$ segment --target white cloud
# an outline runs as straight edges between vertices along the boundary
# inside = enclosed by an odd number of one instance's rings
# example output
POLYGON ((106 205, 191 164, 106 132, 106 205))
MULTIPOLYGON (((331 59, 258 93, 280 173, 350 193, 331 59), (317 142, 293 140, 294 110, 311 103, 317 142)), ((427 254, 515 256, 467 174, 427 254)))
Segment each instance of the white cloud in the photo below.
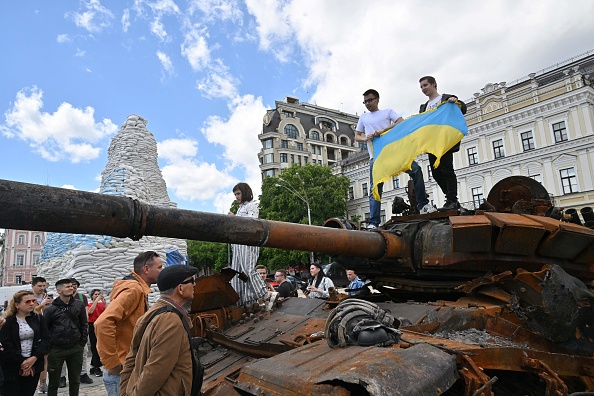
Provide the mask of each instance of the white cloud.
POLYGON ((177 197, 189 201, 202 200, 216 200, 219 195, 224 194, 220 191, 229 190, 238 180, 225 171, 218 170, 216 165, 199 161, 195 158, 198 153, 198 142, 190 138, 165 139, 157 144, 159 158, 167 163, 162 169, 162 173, 167 185, 177 197))
POLYGON ((184 36, 184 41, 181 45, 181 53, 188 61, 194 71, 199 71, 207 65, 210 59, 210 51, 206 40, 207 34, 206 29, 201 29, 198 27, 194 26, 186 32, 184 36))
POLYGON ((157 143, 158 153, 159 158, 170 162, 174 162, 181 158, 195 157, 198 151, 198 141, 187 138, 185 139, 168 139, 157 143))
POLYGON ((127 32, 131 24, 130 23, 130 13, 129 9, 125 9, 123 12, 122 19, 121 17, 122 30, 124 33, 127 32))
POLYGON ((232 99, 238 95, 237 85, 239 84, 239 80, 230 74, 228 68, 223 63, 221 59, 217 59, 214 64, 209 66, 209 70, 206 77, 198 81, 197 85, 197 89, 203 92, 203 95, 208 98, 221 98, 232 99))
POLYGON ((229 106, 231 114, 227 120, 217 116, 212 116, 207 119, 204 127, 201 131, 207 139, 209 143, 220 145, 224 148, 223 157, 229 164, 229 170, 238 167, 243 168, 251 174, 255 172, 259 174, 259 165, 257 157, 255 153, 259 152, 261 145, 258 136, 262 127, 262 118, 266 111, 266 109, 260 97, 256 98, 251 95, 240 96, 230 102, 229 106))
POLYGON ((153 10, 155 12, 165 14, 179 14, 180 10, 176 3, 172 0, 159 0, 152 3, 149 3, 149 5, 153 10))
POLYGON ((151 33, 160 39, 161 42, 166 42, 168 39, 168 35, 164 25, 162 23, 159 18, 156 18, 151 22, 150 27, 151 33))
POLYGON ((293 61, 307 67, 307 77, 304 84, 313 94, 309 101, 331 108, 340 108, 348 112, 362 112, 361 95, 367 88, 377 88, 382 95, 380 107, 392 107, 409 115, 417 111, 424 98, 418 87, 418 79, 424 75, 435 75, 440 92, 456 93, 466 100, 488 82, 510 81, 548 66, 553 52, 557 53, 559 61, 581 52, 592 35, 591 17, 586 16, 594 13, 594 2, 581 1, 570 6, 560 6, 556 1, 541 1, 537 7, 530 1, 483 2, 478 5, 472 1, 446 2, 438 3, 428 8, 425 3, 410 2, 398 3, 383 1, 364 3, 353 1, 331 0, 326 1, 308 0, 278 2, 274 0, 246 0, 248 12, 254 16, 261 49, 271 52, 280 60, 293 61), (344 23, 355 15, 358 19, 352 23, 344 23), (577 15, 575 6, 582 10, 577 15))
POLYGON ((14 104, 5 114, 5 123, 0 126, 0 132, 8 138, 16 138, 26 142, 45 159, 52 161, 67 160, 73 163, 94 159, 98 157, 101 148, 95 144, 116 132, 118 128, 108 118, 96 123, 94 116, 94 110, 91 106, 84 109, 74 108, 70 103, 62 103, 54 113, 42 112, 43 103, 42 98, 43 92, 36 87, 18 91, 14 104))
POLYGON ((228 20, 233 22, 236 24, 242 24, 242 20, 243 14, 240 9, 237 1, 219 0, 191 0, 188 11, 190 14, 194 14, 197 10, 202 13, 201 18, 206 21, 222 20, 223 21, 228 20))
POLYGON ((70 42, 72 41, 71 37, 67 34, 59 34, 56 39, 57 42, 60 43, 70 42))
MULTIPOLYGON (((257 26, 256 28, 260 41, 260 48, 264 50, 270 50, 281 61, 286 61, 293 45, 291 39, 297 27, 291 26, 289 10, 290 2, 280 2, 276 0, 246 0, 246 4, 249 13, 255 17, 257 26)), ((309 10, 314 10, 323 5, 315 1, 314 8, 309 8, 309 10)), ((324 23, 324 35, 329 30, 328 24, 324 23)), ((316 31, 319 35, 319 26, 316 26, 316 31)), ((338 7, 342 7, 343 1, 338 7)), ((342 23, 344 22, 335 20, 337 22, 342 23)), ((306 3, 304 7, 309 7, 306 3)), ((332 23, 332 21, 327 22, 332 23)))
POLYGON ((114 17, 111 11, 102 5, 101 4, 100 0, 83 0, 82 2, 86 11, 80 12, 67 13, 66 16, 72 18, 77 27, 81 27, 92 33, 98 32, 111 25, 111 21, 114 17))
POLYGON ((174 73, 174 70, 172 62, 169 56, 163 52, 158 50, 156 54, 165 71, 170 75, 174 73))
POLYGON ((75 57, 84 57, 86 53, 86 51, 84 50, 80 50, 82 49, 77 48, 75 55, 75 57))
POLYGON ((61 188, 72 190, 78 190, 75 186, 68 184, 64 184, 66 185, 62 185, 61 188))

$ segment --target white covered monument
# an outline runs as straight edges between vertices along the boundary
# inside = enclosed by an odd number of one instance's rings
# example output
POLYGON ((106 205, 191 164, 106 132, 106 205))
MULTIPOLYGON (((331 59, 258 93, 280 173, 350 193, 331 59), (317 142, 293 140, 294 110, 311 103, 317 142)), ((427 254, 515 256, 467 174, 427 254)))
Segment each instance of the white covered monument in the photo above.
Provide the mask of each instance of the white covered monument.
MULTIPOLYGON (((132 270, 133 259, 139 254, 148 250, 156 251, 163 258, 168 258, 168 262, 178 262, 187 255, 186 240, 147 236, 137 241, 127 238, 119 238, 102 235, 82 235, 59 233, 50 233, 43 248, 39 268, 38 275, 46 278, 50 286, 61 278, 74 277, 81 283, 81 288, 88 293, 95 288, 101 289, 106 295, 110 294, 114 280, 122 278, 132 270)), ((147 120, 135 115, 130 115, 110 144, 108 151, 108 162, 102 174, 100 193, 135 198, 150 204, 163 207, 177 207, 169 198, 165 183, 157 162, 157 145, 153 134, 146 129, 147 120)))

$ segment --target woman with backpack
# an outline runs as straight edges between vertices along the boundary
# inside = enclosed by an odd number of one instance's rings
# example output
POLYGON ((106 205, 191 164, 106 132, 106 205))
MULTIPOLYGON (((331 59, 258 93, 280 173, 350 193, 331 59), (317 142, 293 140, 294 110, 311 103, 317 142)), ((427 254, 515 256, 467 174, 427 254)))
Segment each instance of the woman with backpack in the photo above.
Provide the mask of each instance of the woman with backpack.
POLYGON ((0 358, 4 379, 0 392, 4 396, 31 396, 35 394, 36 389, 40 374, 44 367, 44 356, 49 352, 50 336, 45 319, 40 315, 33 312, 36 304, 36 299, 32 291, 28 290, 16 292, 9 304, 5 314, 6 322, 0 331, 0 358))

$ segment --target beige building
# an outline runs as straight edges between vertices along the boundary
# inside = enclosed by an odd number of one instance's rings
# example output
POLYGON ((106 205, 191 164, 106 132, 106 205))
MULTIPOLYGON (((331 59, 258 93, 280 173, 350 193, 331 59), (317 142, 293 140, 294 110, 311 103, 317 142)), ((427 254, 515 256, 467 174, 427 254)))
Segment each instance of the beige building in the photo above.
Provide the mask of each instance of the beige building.
POLYGON ((258 155, 262 177, 273 176, 279 176, 282 170, 296 163, 302 165, 309 163, 320 165, 334 166, 360 149, 358 144, 354 139, 354 131, 358 120, 357 116, 307 103, 301 103, 298 98, 288 96, 282 101, 275 101, 275 109, 268 110, 264 116, 262 133, 258 136, 262 144, 262 148, 258 155))
POLYGON ((20 285, 24 282, 31 282, 32 278, 37 275, 37 266, 40 260, 42 247, 45 242, 47 233, 39 231, 31 231, 6 229, 5 231, 3 244, 0 253, 0 258, 2 274, 1 286, 11 286, 20 285))
MULTIPOLYGON (((514 175, 528 176, 540 182, 554 197, 556 206, 572 208, 594 205, 594 54, 593 50, 512 82, 488 83, 470 99, 466 100, 468 107, 466 118, 469 129, 468 135, 462 140, 460 151, 455 154, 454 159, 459 186, 458 190, 459 200, 465 207, 472 208, 486 197, 493 185, 503 178, 514 175)), ((368 194, 370 190, 367 152, 362 152, 356 156, 350 157, 338 164, 335 171, 348 177, 351 181, 350 199, 347 203, 349 218, 358 214, 362 219, 369 218, 368 194)), ((405 188, 408 180, 407 174, 401 174, 385 185, 382 201, 382 222, 391 216, 391 202, 396 195, 406 198, 405 188)), ((427 156, 423 155, 417 161, 423 170, 430 201, 439 208, 444 204, 445 198, 436 183, 432 180, 427 156)))

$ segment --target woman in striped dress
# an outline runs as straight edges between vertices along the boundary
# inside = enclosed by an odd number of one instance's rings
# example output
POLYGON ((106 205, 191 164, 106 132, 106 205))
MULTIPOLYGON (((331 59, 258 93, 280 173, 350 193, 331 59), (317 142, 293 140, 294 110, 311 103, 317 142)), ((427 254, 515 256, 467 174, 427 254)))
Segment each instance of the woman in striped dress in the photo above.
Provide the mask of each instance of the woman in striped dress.
MULTIPOLYGON (((267 291, 265 283, 255 269, 259 255, 259 247, 233 244, 233 248, 232 269, 242 272, 248 276, 247 282, 241 281, 237 275, 231 280, 231 284, 240 297, 238 304, 240 306, 253 303, 263 296, 267 295, 267 291)), ((239 205, 237 213, 229 212, 229 215, 235 215, 243 217, 247 217, 258 218, 259 212, 258 204, 253 199, 253 194, 250 186, 246 183, 239 183, 233 188, 233 192, 239 205)))

